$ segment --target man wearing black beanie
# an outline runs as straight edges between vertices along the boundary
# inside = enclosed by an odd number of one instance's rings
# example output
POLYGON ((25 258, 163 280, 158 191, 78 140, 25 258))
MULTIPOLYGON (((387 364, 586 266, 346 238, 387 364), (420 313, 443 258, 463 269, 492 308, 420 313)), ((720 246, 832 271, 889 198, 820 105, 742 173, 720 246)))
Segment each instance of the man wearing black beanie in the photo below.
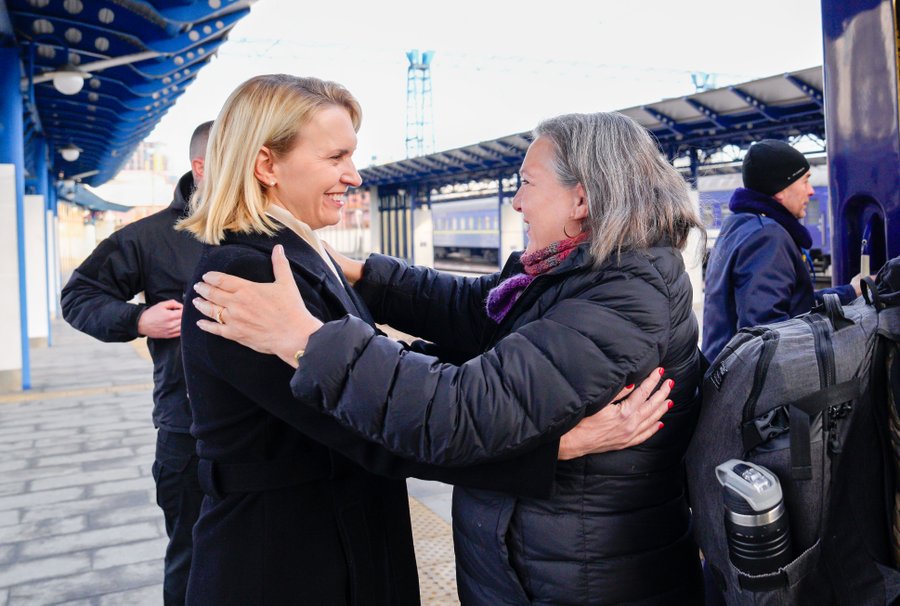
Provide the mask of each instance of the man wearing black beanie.
POLYGON ((785 142, 768 139, 752 145, 743 159, 742 174, 744 187, 736 189, 728 205, 733 214, 725 220, 707 265, 703 325, 703 353, 711 362, 739 329, 746 327, 774 323, 792 318, 809 311, 826 292, 837 293, 843 304, 848 303, 861 294, 858 276, 851 284, 813 292, 810 249, 812 242, 809 232, 799 220, 805 217, 807 204, 812 193, 810 165, 803 155, 785 142))

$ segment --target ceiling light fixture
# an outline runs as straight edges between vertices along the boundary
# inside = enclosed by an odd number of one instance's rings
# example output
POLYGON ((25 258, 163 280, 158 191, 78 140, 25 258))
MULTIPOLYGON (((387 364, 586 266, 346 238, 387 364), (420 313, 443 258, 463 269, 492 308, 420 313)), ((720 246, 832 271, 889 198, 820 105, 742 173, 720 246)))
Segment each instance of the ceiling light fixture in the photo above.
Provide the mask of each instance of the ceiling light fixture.
POLYGON ((53 86, 60 93, 66 95, 74 95, 81 91, 84 85, 85 79, 91 75, 71 65, 66 65, 53 72, 52 77, 53 86))
POLYGON ((80 156, 82 150, 74 144, 70 143, 59 149, 59 152, 63 159, 69 162, 77 161, 80 156))

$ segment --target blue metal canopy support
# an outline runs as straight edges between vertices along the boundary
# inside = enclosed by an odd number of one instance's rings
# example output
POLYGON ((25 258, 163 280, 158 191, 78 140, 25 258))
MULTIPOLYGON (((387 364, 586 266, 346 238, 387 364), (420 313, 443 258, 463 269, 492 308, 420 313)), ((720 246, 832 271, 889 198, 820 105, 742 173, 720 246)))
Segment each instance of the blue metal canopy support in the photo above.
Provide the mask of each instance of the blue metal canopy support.
POLYGON ((828 144, 830 201, 835 224, 832 251, 834 283, 846 283, 864 267, 867 255, 872 274, 888 259, 900 255, 900 106, 898 102, 898 38, 895 0, 864 0, 853 2, 842 0, 822 0, 825 65, 826 127, 828 144))
POLYGON ((0 379, 7 388, 19 377, 22 389, 30 389, 30 363, 29 354, 24 241, 24 130, 22 97, 19 91, 20 64, 17 50, 13 47, 2 47, 0 51, 0 168, 12 166, 12 171, 5 170, 3 176, 12 175, 11 183, 5 178, 0 179, 0 222, 8 227, 14 225, 16 230, 5 229, 2 241, 4 254, 0 254, 3 272, 0 281, 3 313, 0 318, 3 334, 0 340, 0 379))

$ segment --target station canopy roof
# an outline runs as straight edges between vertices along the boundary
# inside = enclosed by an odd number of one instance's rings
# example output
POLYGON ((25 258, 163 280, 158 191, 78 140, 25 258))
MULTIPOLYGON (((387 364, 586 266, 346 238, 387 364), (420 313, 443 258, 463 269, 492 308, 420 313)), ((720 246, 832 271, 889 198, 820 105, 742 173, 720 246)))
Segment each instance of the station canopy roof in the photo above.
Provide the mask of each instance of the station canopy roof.
POLYGON ((0 0, 0 43, 8 44, 12 38, 22 54, 22 90, 25 101, 26 170, 34 175, 34 139, 43 133, 53 152, 51 161, 54 174, 67 179, 78 178, 91 185, 99 185, 113 177, 129 158, 139 142, 144 139, 214 55, 238 20, 247 15, 253 0, 0 0), (53 85, 53 75, 66 69, 89 73, 80 92, 65 96, 53 85), (69 162, 62 158, 58 150, 71 144, 81 150, 77 160, 69 162))
MULTIPOLYGON (((673 161, 696 153, 701 161, 711 161, 714 153, 726 146, 748 147, 752 142, 765 138, 785 139, 807 135, 823 140, 825 135, 823 101, 823 75, 821 66, 807 69, 620 110, 653 133, 662 151, 673 161)), ((433 188, 465 181, 509 176, 518 170, 533 136, 529 131, 458 148, 360 170, 364 186, 379 186, 387 189, 415 184, 420 188, 433 188)))
POLYGON ((80 183, 65 180, 57 183, 57 191, 58 199, 94 211, 105 211, 126 212, 130 211, 132 207, 110 202, 98 196, 90 191, 80 183))

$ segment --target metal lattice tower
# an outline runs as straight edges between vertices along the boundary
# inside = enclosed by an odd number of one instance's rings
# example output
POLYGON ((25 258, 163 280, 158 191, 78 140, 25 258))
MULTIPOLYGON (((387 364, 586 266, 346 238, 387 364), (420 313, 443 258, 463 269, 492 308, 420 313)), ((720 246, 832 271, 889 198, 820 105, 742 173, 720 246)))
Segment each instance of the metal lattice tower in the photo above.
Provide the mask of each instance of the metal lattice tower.
POLYGON ((426 51, 420 54, 418 49, 414 49, 406 53, 409 63, 407 74, 407 113, 406 136, 406 154, 407 158, 425 155, 434 152, 434 138, 431 77, 430 66, 435 51, 426 51))
POLYGON ((716 88, 716 84, 717 74, 697 71, 691 73, 691 79, 695 88, 695 92, 702 92, 716 88))

